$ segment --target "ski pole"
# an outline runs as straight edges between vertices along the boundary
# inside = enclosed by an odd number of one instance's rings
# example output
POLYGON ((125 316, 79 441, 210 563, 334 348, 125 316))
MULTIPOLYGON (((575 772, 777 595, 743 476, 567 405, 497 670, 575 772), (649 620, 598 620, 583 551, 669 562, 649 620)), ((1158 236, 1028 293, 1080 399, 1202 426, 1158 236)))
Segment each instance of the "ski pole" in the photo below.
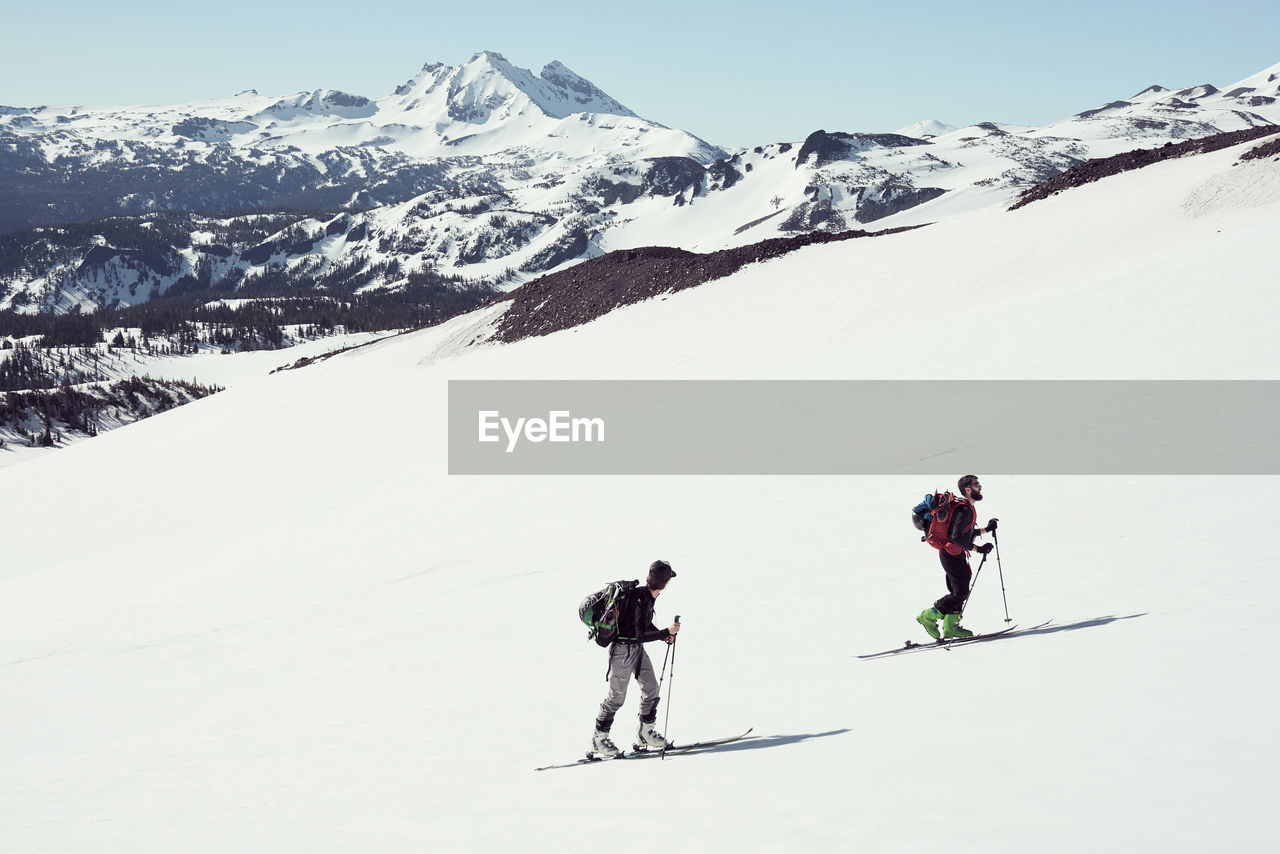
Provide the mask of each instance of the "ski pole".
MULTIPOLYGON (((671 704, 671 692, 674 685, 668 687, 668 697, 667 710, 665 715, 663 731, 664 735, 669 732, 669 719, 671 704)), ((674 684, 674 649, 678 634, 673 636, 669 645, 668 651, 671 661, 671 668, 674 684)), ((664 745, 660 757, 664 761, 667 747, 664 745)), ((676 615, 674 621, 678 626, 680 622, 680 616, 676 615)), ((665 656, 664 658, 664 675, 665 673, 665 656)))
POLYGON ((962 605, 961 614, 963 616, 964 609, 967 608, 967 604, 976 586, 982 568, 985 564, 987 558, 987 554, 984 554, 977 570, 974 575, 974 577, 969 589, 969 593, 962 605))
POLYGON ((665 672, 667 667, 668 659, 671 653, 671 647, 675 644, 668 644, 666 652, 664 655, 664 660, 660 677, 659 683, 660 689, 665 676, 665 672))
POLYGON ((1002 598, 1006 615, 1005 620, 1006 623, 1011 622, 1009 615, 1007 604, 1007 598, 1004 583, 998 543, 998 538, 994 529, 991 532, 995 546, 995 552, 997 556, 997 564, 1001 582, 1002 592, 1002 598))

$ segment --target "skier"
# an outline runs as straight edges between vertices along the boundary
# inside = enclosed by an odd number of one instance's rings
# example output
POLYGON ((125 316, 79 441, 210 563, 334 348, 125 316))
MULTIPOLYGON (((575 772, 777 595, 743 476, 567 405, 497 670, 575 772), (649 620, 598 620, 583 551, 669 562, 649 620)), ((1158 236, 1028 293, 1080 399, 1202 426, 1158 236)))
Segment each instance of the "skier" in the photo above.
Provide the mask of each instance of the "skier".
POLYGON ((632 675, 641 685, 641 700, 637 741, 640 746, 663 748, 668 742, 655 728, 660 687, 652 664, 643 647, 644 643, 661 640, 672 644, 680 628, 678 621, 665 629, 657 629, 652 622, 656 599, 676 573, 666 561, 656 560, 649 568, 645 586, 638 586, 625 594, 619 610, 618 636, 609 649, 608 693, 597 714, 591 752, 605 756, 615 756, 621 752, 609 737, 615 714, 623 706, 632 675))
MULTIPOLYGON (((972 575, 967 552, 976 551, 984 556, 994 548, 989 542, 975 547, 973 541, 975 537, 997 529, 997 519, 992 518, 985 528, 975 528, 976 512, 975 503, 983 499, 982 488, 977 475, 967 474, 958 480, 960 496, 954 499, 946 511, 945 541, 940 542, 933 538, 929 539, 930 544, 939 549, 939 557, 945 573, 948 594, 940 598, 929 608, 919 614, 917 620, 934 639, 942 639, 972 637, 973 632, 959 625, 968 595, 972 575), (939 619, 942 623, 941 633, 938 626, 939 619)), ((914 525, 928 536, 930 528, 918 508, 913 514, 914 525)))

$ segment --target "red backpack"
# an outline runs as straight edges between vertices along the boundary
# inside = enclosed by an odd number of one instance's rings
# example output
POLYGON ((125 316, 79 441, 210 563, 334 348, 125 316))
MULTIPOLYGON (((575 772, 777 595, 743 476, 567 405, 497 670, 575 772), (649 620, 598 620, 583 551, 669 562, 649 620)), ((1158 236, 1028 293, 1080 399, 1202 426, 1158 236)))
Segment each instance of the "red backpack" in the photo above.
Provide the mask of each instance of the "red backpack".
MULTIPOLYGON (((967 499, 958 497, 949 492, 929 494, 912 512, 917 516, 923 518, 925 536, 921 539, 934 548, 955 555, 963 554, 966 550, 950 541, 950 527, 954 512, 959 506, 966 505, 973 511, 973 504, 967 499)), ((971 512, 969 530, 976 525, 976 513, 971 512)))

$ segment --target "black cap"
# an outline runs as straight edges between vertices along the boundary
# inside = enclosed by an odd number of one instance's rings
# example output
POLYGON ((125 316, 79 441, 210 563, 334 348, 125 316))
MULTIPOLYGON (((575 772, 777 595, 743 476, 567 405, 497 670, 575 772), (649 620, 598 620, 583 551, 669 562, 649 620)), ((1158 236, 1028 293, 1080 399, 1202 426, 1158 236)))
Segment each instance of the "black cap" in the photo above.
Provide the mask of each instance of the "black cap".
POLYGON ((650 566, 647 579, 647 586, 653 589, 663 589, 671 578, 676 577, 676 573, 668 562, 661 560, 656 560, 650 566))

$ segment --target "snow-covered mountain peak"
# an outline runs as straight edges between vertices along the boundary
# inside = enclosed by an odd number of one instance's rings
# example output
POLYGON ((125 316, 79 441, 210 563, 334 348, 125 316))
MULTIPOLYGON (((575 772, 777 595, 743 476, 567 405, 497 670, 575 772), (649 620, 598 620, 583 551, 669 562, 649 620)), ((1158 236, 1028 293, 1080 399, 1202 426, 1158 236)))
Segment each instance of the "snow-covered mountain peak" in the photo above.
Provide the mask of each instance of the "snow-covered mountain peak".
POLYGON ((1165 87, 1158 85, 1152 85, 1139 92, 1127 99, 1129 102, 1143 102, 1155 100, 1165 97, 1170 91, 1165 87))
POLYGON ((949 125, 935 119, 926 119, 909 125, 894 132, 894 134, 922 139, 927 139, 943 135, 958 129, 954 126, 949 125))
POLYGON ((1247 77, 1228 87, 1228 92, 1246 89, 1253 90, 1249 94, 1257 96, 1266 96, 1273 97, 1280 96, 1280 62, 1270 67, 1247 77))
POLYGON ((445 67, 442 63, 436 62, 427 62, 417 74, 396 88, 392 93, 392 97, 408 95, 411 92, 419 85, 424 78, 434 78, 436 71, 445 67))
POLYGON ((580 113, 604 114, 636 118, 636 114, 557 60, 547 64, 539 75, 515 65, 495 51, 481 51, 460 66, 452 67, 437 63, 427 64, 419 74, 397 89, 393 95, 382 102, 384 108, 404 112, 406 123, 440 128, 455 123, 490 128, 523 116, 522 124, 544 117, 559 120, 580 113))
POLYGON ((1175 93, 1177 97, 1191 100, 1195 100, 1208 97, 1219 93, 1219 90, 1211 84, 1201 84, 1201 85, 1185 88, 1175 93))
POLYGON ((311 92, 299 93, 279 99, 260 114, 249 120, 288 121, 303 117, 366 118, 376 113, 376 104, 368 98, 339 91, 318 89, 311 92))
POLYGON ((439 62, 431 62, 424 65, 420 72, 393 91, 393 95, 386 101, 393 101, 400 99, 399 103, 412 109, 414 99, 419 98, 433 90, 453 69, 439 62))
POLYGON ((537 104, 537 98, 532 96, 530 90, 537 90, 537 80, 530 71, 515 67, 500 54, 486 51, 478 54, 451 73, 448 79, 448 115, 452 120, 475 124, 485 124, 495 112, 504 117, 520 112, 531 103, 537 104))
POLYGON ((510 115, 532 105, 549 117, 561 119, 577 113, 599 113, 632 116, 636 114, 557 61, 547 65, 540 76, 535 77, 530 70, 513 65, 501 54, 485 50, 454 71, 449 77, 449 114, 453 120, 484 124, 496 111, 510 115))
POLYGON ((584 112, 603 113, 630 116, 636 116, 633 112, 560 62, 556 60, 547 64, 540 73, 540 77, 558 88, 572 92, 572 99, 578 103, 584 112))

